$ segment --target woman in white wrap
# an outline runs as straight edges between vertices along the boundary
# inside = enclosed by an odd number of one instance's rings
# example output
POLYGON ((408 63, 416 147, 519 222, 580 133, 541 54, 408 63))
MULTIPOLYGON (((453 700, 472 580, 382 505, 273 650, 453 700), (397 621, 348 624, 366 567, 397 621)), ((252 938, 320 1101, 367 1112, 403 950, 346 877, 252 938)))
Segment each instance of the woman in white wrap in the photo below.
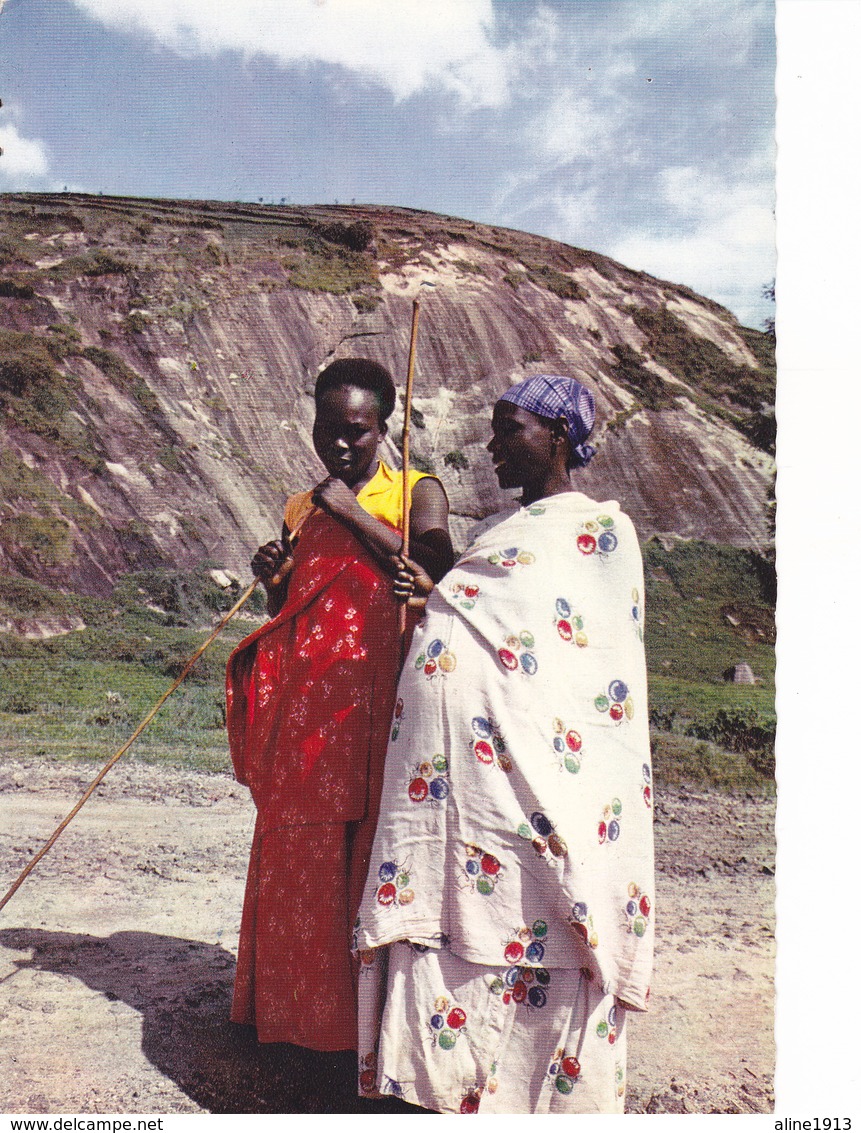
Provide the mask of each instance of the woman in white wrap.
MULTIPOLYGON (((431 594, 402 673, 387 758, 380 817, 354 941, 362 963, 359 988, 359 1092, 389 1095, 437 1112, 486 1113, 624 1112, 627 1015, 647 1008, 654 930, 652 804, 643 634, 643 576, 636 531, 615 501, 596 503, 571 487, 570 470, 591 459, 592 393, 571 378, 541 374, 513 386, 494 407, 490 450, 501 487, 522 487, 520 502, 479 524, 465 553, 431 594)), ((429 591, 429 580, 412 564, 402 572, 402 590, 429 591)))

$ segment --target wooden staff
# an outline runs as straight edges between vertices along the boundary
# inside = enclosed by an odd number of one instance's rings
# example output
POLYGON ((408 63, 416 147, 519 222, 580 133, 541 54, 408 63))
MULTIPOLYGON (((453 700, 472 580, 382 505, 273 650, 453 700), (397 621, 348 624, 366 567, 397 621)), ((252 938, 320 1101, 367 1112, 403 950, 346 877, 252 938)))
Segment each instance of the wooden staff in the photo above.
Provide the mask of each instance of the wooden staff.
MULTIPOLYGON (((411 495, 409 480, 410 465, 409 456, 409 444, 414 368, 419 314, 419 296, 413 299, 412 319, 405 393, 404 422, 402 437, 402 522, 401 526, 402 540, 401 554, 405 558, 409 556, 410 542, 409 536, 411 495)), ((404 601, 399 608, 399 631, 401 636, 402 650, 405 641, 407 605, 404 601)))
MULTIPOLYGON (((1 911, 39 861, 48 852, 62 832, 77 814, 109 771, 150 723, 164 703, 181 684, 197 661, 231 620, 250 598, 260 580, 256 578, 218 624, 204 643, 199 647, 186 664, 181 673, 138 726, 126 743, 111 757, 88 787, 81 799, 56 829, 47 842, 21 873, 0 902, 1 911)), ((309 511, 302 517, 293 530, 288 533, 288 542, 291 548, 299 531, 311 512, 309 511)))
POLYGON ((176 690, 186 677, 193 666, 233 617, 248 601, 260 580, 255 579, 206 640, 196 651, 186 664, 181 673, 141 722, 123 746, 114 753, 88 787, 79 801, 59 825, 39 852, 35 855, 0 901, 0 911, 5 906, 33 869, 54 844, 62 832, 79 812, 109 771, 145 729, 171 694, 176 690))
MULTIPOLYGON (((250 598, 260 580, 257 577, 218 624, 204 643, 196 651, 186 664, 181 673, 142 721, 128 740, 106 763, 75 806, 57 828, 43 847, 24 869, 0 902, 1 911, 36 865, 53 845, 59 836, 81 809, 108 772, 146 728, 166 701, 184 680, 194 665, 230 621, 250 598)), ((288 535, 288 543, 292 546, 301 527, 312 512, 308 511, 288 535)))
MULTIPOLYGON (((0 910, 18 890, 27 877, 50 849, 112 767, 122 758, 171 694, 176 691, 191 671, 191 667, 203 656, 233 616, 237 614, 253 594, 260 579, 256 578, 246 591, 224 616, 202 645, 188 661, 185 667, 171 686, 142 720, 120 749, 114 753, 97 775, 73 808, 63 820, 36 856, 20 874, 0 903, 0 910)), ((288 535, 286 540, 291 546, 299 533, 299 529, 311 513, 307 511, 288 535)))

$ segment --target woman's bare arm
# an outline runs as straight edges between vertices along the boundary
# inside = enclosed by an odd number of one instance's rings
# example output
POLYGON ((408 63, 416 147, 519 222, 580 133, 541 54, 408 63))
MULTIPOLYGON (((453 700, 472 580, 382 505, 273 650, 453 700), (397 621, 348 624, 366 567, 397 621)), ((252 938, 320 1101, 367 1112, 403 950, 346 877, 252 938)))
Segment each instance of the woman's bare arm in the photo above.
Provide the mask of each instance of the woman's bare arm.
MULTIPOLYGON (((448 501, 441 483, 432 477, 424 477, 413 487, 410 514, 410 555, 437 581, 450 569, 453 561, 453 553, 448 527, 448 501)), ((328 476, 313 492, 313 502, 345 525, 388 571, 392 569, 392 557, 401 550, 401 535, 365 511, 358 502, 355 495, 342 481, 328 476)))

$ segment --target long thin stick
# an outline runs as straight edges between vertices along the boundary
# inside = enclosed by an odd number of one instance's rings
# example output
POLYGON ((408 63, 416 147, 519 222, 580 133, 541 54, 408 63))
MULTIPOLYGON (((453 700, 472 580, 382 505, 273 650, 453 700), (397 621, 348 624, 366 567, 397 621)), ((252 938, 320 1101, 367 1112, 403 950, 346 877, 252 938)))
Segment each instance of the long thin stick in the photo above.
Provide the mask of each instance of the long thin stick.
MULTIPOLYGON (((402 555, 406 558, 409 554, 410 505, 411 499, 409 480, 410 465, 409 448, 414 367, 416 348, 419 313, 419 296, 413 299, 412 318, 405 395, 404 420, 402 440, 402 555)), ((406 629, 406 619, 407 607, 405 602, 399 607, 399 630, 403 644, 406 629)))
POLYGON ((5 906, 43 856, 48 852, 64 829, 68 826, 90 797, 107 773, 130 747, 153 719, 163 704, 182 682, 196 662, 234 616, 250 598, 260 580, 255 579, 206 640, 196 651, 186 664, 183 670, 170 687, 160 698, 123 746, 111 757, 88 787, 82 797, 56 829, 46 843, 20 874, 15 882, 0 901, 0 911, 5 906))
POLYGON ((405 411, 402 444, 402 474, 403 494, 402 537, 403 546, 402 552, 405 557, 409 555, 409 526, 411 497, 409 489, 409 479, 410 465, 409 446, 414 369, 419 313, 419 300, 418 295, 413 301, 412 319, 405 393, 405 411))

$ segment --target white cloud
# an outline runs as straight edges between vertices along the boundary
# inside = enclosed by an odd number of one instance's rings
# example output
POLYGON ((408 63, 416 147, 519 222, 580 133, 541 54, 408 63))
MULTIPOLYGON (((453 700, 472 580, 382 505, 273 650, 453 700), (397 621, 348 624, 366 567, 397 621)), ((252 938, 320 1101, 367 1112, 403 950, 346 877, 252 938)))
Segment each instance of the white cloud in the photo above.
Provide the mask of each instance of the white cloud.
POLYGON ((750 57, 753 30, 773 18, 774 6, 773 0, 720 0, 719 5, 712 0, 651 0, 647 6, 636 0, 630 10, 623 38, 649 40, 672 38, 677 43, 679 52, 684 54, 692 41, 713 40, 726 64, 743 65, 750 57))
POLYGON ((586 97, 574 95, 572 91, 558 91, 529 126, 527 135, 537 150, 552 161, 565 162, 576 158, 596 156, 598 152, 604 151, 614 142, 612 137, 621 124, 618 119, 614 122, 609 121, 607 116, 598 112, 592 100, 586 97))
POLYGON ((0 126, 0 147, 3 151, 0 157, 0 185, 8 191, 23 191, 29 189, 48 189, 49 160, 44 144, 38 140, 24 137, 13 122, 0 126))
POLYGON ((693 167, 674 167, 662 171, 658 177, 660 201, 669 211, 659 230, 622 236, 608 249, 609 254, 626 265, 675 282, 682 282, 730 307, 743 323, 754 325, 761 321, 763 305, 757 289, 775 275, 775 236, 772 179, 752 173, 734 182, 707 175, 693 167))
POLYGON ((476 106, 497 107, 507 100, 513 48, 503 49, 493 44, 494 18, 492 0, 252 0, 229 4, 213 0, 72 0, 80 9, 108 26, 131 32, 144 32, 169 49, 185 54, 217 55, 225 50, 270 57, 283 65, 322 63, 342 66, 388 89, 399 100, 429 88, 444 88, 476 106))
POLYGON ((581 243, 589 238, 590 227, 599 222, 605 202, 605 194, 595 185, 577 192, 556 192, 549 198, 549 203, 562 226, 563 231, 571 233, 571 241, 581 243))

